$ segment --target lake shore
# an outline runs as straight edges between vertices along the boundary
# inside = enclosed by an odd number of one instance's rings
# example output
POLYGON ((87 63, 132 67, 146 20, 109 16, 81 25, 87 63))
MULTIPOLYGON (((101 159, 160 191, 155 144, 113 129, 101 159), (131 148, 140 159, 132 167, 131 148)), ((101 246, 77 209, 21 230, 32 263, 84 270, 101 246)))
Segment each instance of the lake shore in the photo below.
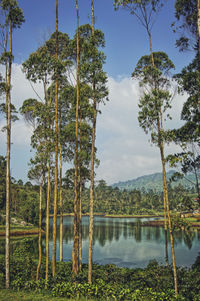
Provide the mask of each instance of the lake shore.
MULTIPOLYGON (((158 227, 164 227, 164 220, 158 220, 154 221, 146 221, 141 224, 141 226, 145 226, 158 227)), ((190 222, 192 228, 195 228, 200 227, 200 222, 190 222)))
MULTIPOLYGON (((39 229, 35 227, 33 228, 31 228, 27 229, 24 225, 24 228, 20 227, 20 229, 11 229, 10 231, 10 235, 11 237, 15 236, 13 237, 20 236, 27 236, 38 235, 39 233, 39 229)), ((0 230, 0 237, 5 237, 6 232, 4 231, 6 230, 0 230)), ((42 230, 42 234, 46 233, 44 232, 46 231, 42 230)))
MULTIPOLYGON (((104 217, 115 218, 148 218, 159 217, 163 217, 163 214, 154 214, 150 215, 146 214, 142 215, 127 215, 123 214, 125 215, 109 214, 99 213, 95 213, 94 216, 104 217)), ((64 213, 63 216, 74 216, 74 214, 72 213, 64 213)), ((81 215, 83 216, 89 216, 89 213, 85 213, 83 214, 81 215)), ((53 214, 50 214, 50 217, 53 217, 53 214)), ((59 217, 60 215, 58 214, 57 216, 59 217)))
MULTIPOLYGON (((37 235, 39 234, 39 230, 38 228, 33 226, 34 227, 27 226, 23 225, 25 226, 15 227, 14 226, 13 230, 11 225, 10 235, 11 237, 22 236, 26 236, 37 235)), ((162 214, 146 215, 123 215, 109 214, 98 213, 93 215, 97 217, 116 218, 162 218, 163 216, 162 214)), ((160 227, 164 227, 164 220, 152 220, 150 221, 146 221, 141 223, 141 226, 160 227)), ((194 228, 200 228, 200 221, 190 221, 191 227, 194 228)), ((0 227, 0 237, 5 237, 5 227, 1 226, 0 227)), ((75 215, 72 213, 66 213, 62 215, 67 217, 71 216, 72 217, 75 215)), ((86 214, 82 214, 82 216, 89 216, 89 213, 84 213, 86 214)), ((42 234, 46 233, 45 232, 42 228, 42 234)), ((51 218, 54 215, 50 215, 51 218)), ((60 216, 58 213, 58 217, 60 216)))

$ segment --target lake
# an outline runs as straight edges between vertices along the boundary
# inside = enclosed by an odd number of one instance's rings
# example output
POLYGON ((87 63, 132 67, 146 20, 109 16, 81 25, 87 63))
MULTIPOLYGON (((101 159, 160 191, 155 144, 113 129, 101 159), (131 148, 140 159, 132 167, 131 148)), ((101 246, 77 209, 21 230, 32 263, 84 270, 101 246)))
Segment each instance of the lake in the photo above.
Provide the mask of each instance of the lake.
MULTIPOLYGON (((145 218, 116 218, 94 217, 94 229, 93 252, 93 262, 100 264, 115 264, 120 267, 127 267, 131 268, 142 267, 146 267, 150 260, 156 259, 160 264, 165 264, 165 240, 164 229, 161 227, 157 227, 141 226, 141 222, 153 219, 145 218)), ((200 230, 195 230, 186 235, 183 231, 178 231, 174 233, 175 243, 175 248, 176 262, 177 266, 182 266, 189 267, 194 263, 200 252, 200 230)), ((63 230, 64 234, 63 241, 63 261, 70 261, 72 258, 73 234, 73 217, 64 217, 63 224, 63 230)), ((89 217, 84 216, 82 219, 82 251, 83 263, 87 263, 88 259, 88 241, 89 217)), ((50 240, 50 257, 51 255, 53 242, 52 241, 52 229, 53 219, 50 219, 50 231, 51 235, 50 240)), ((57 260, 59 260, 59 226, 58 226, 57 235, 57 260)), ((169 240, 168 238, 169 259, 171 264, 171 250, 169 240)), ((45 248, 45 235, 44 237, 42 243, 45 248)), ((59 225, 59 217, 58 219, 58 225, 59 225)))

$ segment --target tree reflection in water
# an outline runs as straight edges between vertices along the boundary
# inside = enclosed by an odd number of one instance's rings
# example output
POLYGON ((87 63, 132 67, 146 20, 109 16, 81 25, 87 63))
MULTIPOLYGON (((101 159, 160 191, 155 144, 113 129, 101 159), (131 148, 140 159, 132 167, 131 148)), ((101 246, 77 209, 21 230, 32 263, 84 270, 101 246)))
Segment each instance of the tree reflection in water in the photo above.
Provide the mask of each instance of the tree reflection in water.
MULTIPOLYGON (((164 228, 160 227, 142 226, 142 221, 138 218, 127 219, 123 218, 104 218, 96 217, 94 227, 94 245, 97 241, 102 247, 106 245, 104 244, 107 242, 119 241, 120 237, 126 240, 132 238, 137 242, 147 241, 164 242, 164 228)), ((174 232, 175 244, 176 246, 183 243, 190 249, 192 248, 192 244, 194 239, 200 240, 200 230, 186 232, 179 230, 174 232)), ((67 244, 73 240, 73 219, 70 217, 64 217, 72 220, 64 225, 64 242, 67 244)), ((88 232, 89 228, 88 217, 83 217, 84 221, 82 225, 82 235, 83 241, 88 239, 88 232)), ((50 225, 50 240, 52 240, 52 228, 50 225)), ((59 238, 59 226, 58 229, 58 233, 57 237, 59 238)))
MULTIPOLYGON (((94 222, 94 260, 101 262, 99 258, 106 260, 107 263, 115 263, 114 259, 120 263, 122 267, 124 262, 134 261, 134 266, 142 266, 152 259, 156 259, 163 264, 165 263, 165 233, 163 227, 156 227, 142 226, 142 222, 144 220, 133 218, 107 218, 95 217, 94 222)), ((187 233, 179 230, 174 232, 176 254, 178 261, 177 265, 183 265, 190 266, 198 255, 200 244, 200 230, 191 231, 187 233)), ((71 251, 73 239, 73 217, 64 217, 63 234, 64 260, 70 260, 71 256, 71 251)), ((87 263, 87 256, 89 221, 88 217, 83 217, 82 229, 83 247, 83 260, 87 263)), ((33 238, 29 238, 33 253, 37 255, 37 237, 33 238)), ((0 241, 0 253, 3 254, 5 250, 4 249, 5 242, 3 238, 0 241)), ((13 250, 23 241, 21 240, 14 240, 11 245, 13 250)), ((52 250, 52 223, 50 223, 50 257, 52 250)), ((59 242, 59 219, 58 221, 57 242, 59 242)), ((43 253, 45 253, 45 237, 43 237, 43 253)))

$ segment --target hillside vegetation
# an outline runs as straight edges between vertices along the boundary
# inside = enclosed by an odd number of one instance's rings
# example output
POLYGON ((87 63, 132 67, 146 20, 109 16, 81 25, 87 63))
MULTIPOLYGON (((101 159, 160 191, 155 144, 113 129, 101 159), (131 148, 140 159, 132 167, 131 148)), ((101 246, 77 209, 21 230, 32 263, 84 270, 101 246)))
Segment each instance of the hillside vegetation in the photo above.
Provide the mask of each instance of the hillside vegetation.
MULTIPOLYGON (((113 188, 117 187, 121 190, 125 189, 128 190, 135 190, 133 189, 143 190, 147 191, 152 190, 159 192, 161 192, 163 188, 162 185, 162 173, 154 173, 152 174, 146 175, 139 177, 138 178, 126 181, 121 181, 112 185, 113 188)), ((195 185, 191 183, 191 182, 195 183, 195 179, 194 174, 190 174, 185 178, 180 179, 175 182, 170 182, 170 183, 173 188, 176 187, 181 184, 183 186, 187 189, 191 189, 195 188, 195 185)), ((169 183, 170 179, 175 172, 175 171, 171 170, 167 172, 167 179, 169 183)))

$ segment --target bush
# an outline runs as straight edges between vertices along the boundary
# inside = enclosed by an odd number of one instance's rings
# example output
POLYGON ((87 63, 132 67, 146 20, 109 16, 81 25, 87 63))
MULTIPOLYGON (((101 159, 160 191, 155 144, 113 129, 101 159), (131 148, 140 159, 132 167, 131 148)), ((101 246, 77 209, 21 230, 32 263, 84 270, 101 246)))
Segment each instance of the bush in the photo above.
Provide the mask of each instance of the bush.
MULTIPOLYGON (((150 261, 146 269, 137 269, 119 268, 111 264, 105 266, 93 265, 92 284, 88 284, 87 280, 88 266, 83 263, 82 272, 77 276, 72 278, 72 263, 57 262, 57 271, 56 276, 52 278, 51 273, 51 269, 49 269, 50 276, 48 281, 44 281, 45 275, 45 261, 43 257, 40 275, 41 279, 35 282, 37 262, 31 253, 29 241, 25 241, 24 246, 17 247, 14 251, 11 261, 11 285, 16 290, 22 290, 40 292, 48 290, 54 296, 70 298, 72 299, 81 297, 93 298, 99 300, 117 300, 121 301, 128 300, 148 301, 155 300, 181 300, 200 300, 200 274, 199 265, 190 269, 182 268, 177 268, 179 297, 176 299, 173 288, 173 272, 171 267, 160 266, 157 261, 150 261)), ((5 279, 5 267, 4 256, 0 256, 0 287, 4 287, 5 279)))

